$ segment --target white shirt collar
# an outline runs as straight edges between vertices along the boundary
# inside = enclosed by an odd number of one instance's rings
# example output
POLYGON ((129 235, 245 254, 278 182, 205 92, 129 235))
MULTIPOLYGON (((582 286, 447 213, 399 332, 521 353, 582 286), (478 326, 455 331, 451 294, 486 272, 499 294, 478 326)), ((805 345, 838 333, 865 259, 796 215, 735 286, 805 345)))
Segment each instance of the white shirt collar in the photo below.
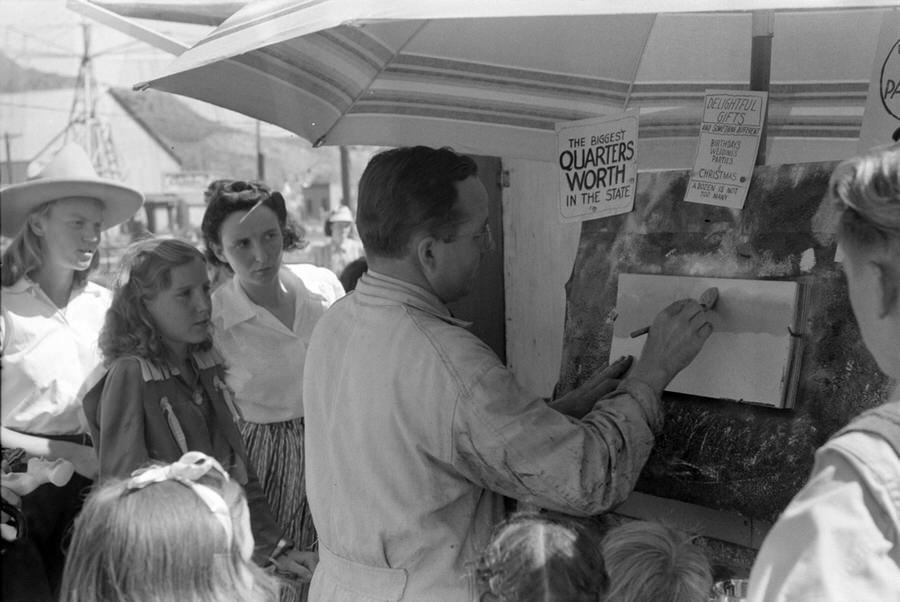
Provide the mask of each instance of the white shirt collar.
POLYGON ((232 279, 224 283, 219 290, 214 292, 214 296, 218 297, 220 302, 219 314, 222 320, 222 326, 226 331, 239 323, 251 320, 257 315, 258 307, 248 296, 239 283, 238 276, 234 275, 232 279))

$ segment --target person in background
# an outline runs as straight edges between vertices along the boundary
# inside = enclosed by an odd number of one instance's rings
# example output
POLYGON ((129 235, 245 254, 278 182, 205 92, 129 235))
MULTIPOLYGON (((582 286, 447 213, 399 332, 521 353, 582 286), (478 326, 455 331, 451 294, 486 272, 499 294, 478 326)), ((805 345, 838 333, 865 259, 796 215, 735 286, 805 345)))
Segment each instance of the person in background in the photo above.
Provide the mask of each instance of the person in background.
POLYGON ((214 457, 247 492, 257 547, 255 557, 258 563, 308 581, 315 563, 315 555, 299 553, 282 535, 246 456, 235 422, 235 410, 225 383, 222 361, 211 347, 209 282, 202 252, 178 239, 149 239, 130 245, 121 260, 116 286, 99 342, 109 371, 84 398, 84 406, 98 455, 100 481, 124 477, 150 462, 173 462, 189 451, 199 451, 214 457))
POLYGON ((277 602, 278 582, 251 562, 254 545, 249 518, 249 510, 244 492, 215 459, 199 452, 189 452, 174 463, 149 466, 135 471, 130 478, 109 480, 92 493, 76 521, 71 549, 64 572, 61 602, 183 602, 277 602))
POLYGON ((414 147, 393 149, 374 156, 360 180, 358 225, 370 267, 353 292, 334 305, 319 321, 307 350, 303 394, 307 433, 307 481, 309 501, 319 537, 320 562, 311 585, 310 600, 350 599, 351 595, 381 599, 450 602, 471 600, 475 587, 468 567, 485 547, 493 526, 504 517, 504 496, 572 515, 598 514, 623 501, 633 488, 664 420, 659 395, 671 379, 696 356, 713 329, 698 301, 684 299, 666 308, 654 319, 642 355, 610 395, 600 394, 609 378, 618 378, 629 363, 622 360, 591 378, 574 393, 550 403, 520 388, 512 371, 446 307, 469 292, 483 256, 492 249, 487 196, 473 160, 445 148, 414 147))
POLYGON ((612 528, 603 539, 602 552, 610 578, 609 590, 605 599, 611 602, 707 602, 710 598, 713 583, 711 566, 705 552, 693 542, 693 537, 673 528, 656 522, 644 521, 633 521, 612 528))
MULTIPOLYGON (((302 395, 306 350, 313 328, 334 299, 334 286, 343 292, 333 273, 326 269, 308 265, 301 267, 303 277, 282 265, 283 253, 299 239, 291 228, 282 196, 261 183, 230 182, 222 186, 210 197, 201 225, 209 259, 228 266, 234 275, 212 294, 212 319, 215 348, 225 359, 227 384, 234 393, 235 403, 241 416, 240 429, 251 465, 260 479, 268 501, 287 538, 304 551, 313 549, 316 537, 305 494, 304 463, 304 433, 302 395)), ((285 588, 282 599, 299 599, 302 593, 285 588)))
POLYGON ((609 583, 600 544, 599 530, 585 521, 551 513, 522 512, 497 526, 486 549, 477 563, 476 578, 481 594, 479 601, 516 602, 598 602, 603 599, 609 583))
MULTIPOLYGON (((765 539, 751 571, 747 600, 771 602, 802 600, 831 601, 875 601, 900 600, 900 392, 895 388, 887 402, 862 414, 838 432, 817 451, 811 477, 787 507, 765 539)), ((896 384, 900 379, 900 144, 881 147, 841 163, 832 174, 827 193, 813 224, 819 232, 830 232, 836 226, 838 246, 842 250, 850 300, 864 342, 880 368, 896 384)))
POLYGON ((331 237, 329 241, 313 248, 313 261, 316 265, 330 269, 337 275, 341 274, 349 263, 364 256, 365 251, 360 241, 350 237, 353 224, 353 217, 349 207, 342 205, 330 213, 325 223, 325 235, 331 237))
MULTIPOLYGON (((2 297, 0 301, 0 353, 2 357, 2 379, 0 440, 11 470, 21 472, 28 457, 69 460, 77 472, 62 489, 46 483, 22 499, 30 537, 39 551, 52 590, 58 588, 63 566, 63 535, 81 505, 81 495, 98 471, 82 410, 82 396, 102 376, 102 362, 96 341, 112 296, 107 289, 88 280, 89 275, 99 264, 98 249, 102 231, 127 221, 142 206, 143 195, 130 187, 98 177, 84 149, 68 143, 50 161, 35 180, 2 188, 2 234, 13 238, 2 257, 2 297)), ((3 600, 34 599, 32 592, 15 592, 21 572, 15 568, 14 554, 3 554, 3 600)))
POLYGON ((339 279, 345 291, 348 293, 356 288, 357 283, 364 273, 368 272, 368 263, 365 257, 361 257, 348 264, 340 274, 339 279))

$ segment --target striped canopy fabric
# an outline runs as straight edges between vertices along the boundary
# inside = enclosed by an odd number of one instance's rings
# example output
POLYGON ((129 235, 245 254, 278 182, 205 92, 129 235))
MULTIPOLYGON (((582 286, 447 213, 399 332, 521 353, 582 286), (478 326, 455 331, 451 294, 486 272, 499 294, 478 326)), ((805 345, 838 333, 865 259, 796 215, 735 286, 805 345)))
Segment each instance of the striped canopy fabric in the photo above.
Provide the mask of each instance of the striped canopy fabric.
POLYGON ((247 1, 184 0, 99 0, 92 4, 125 17, 187 24, 217 26, 245 5, 247 1))
POLYGON ((461 151, 550 161, 555 150, 554 124, 640 109, 640 139, 696 138, 706 89, 749 90, 754 16, 750 9, 772 9, 764 20, 772 34, 768 136, 773 137, 858 138, 881 23, 890 7, 853 7, 853 1, 817 2, 814 10, 799 0, 787 8, 775 8, 776 2, 730 2, 727 12, 710 12, 717 4, 712 0, 683 3, 690 12, 656 12, 680 3, 565 0, 483 0, 479 3, 456 0, 309 0, 305 1, 263 0, 247 4, 201 42, 175 60, 166 75, 137 85, 197 98, 279 125, 316 144, 450 145, 461 151))

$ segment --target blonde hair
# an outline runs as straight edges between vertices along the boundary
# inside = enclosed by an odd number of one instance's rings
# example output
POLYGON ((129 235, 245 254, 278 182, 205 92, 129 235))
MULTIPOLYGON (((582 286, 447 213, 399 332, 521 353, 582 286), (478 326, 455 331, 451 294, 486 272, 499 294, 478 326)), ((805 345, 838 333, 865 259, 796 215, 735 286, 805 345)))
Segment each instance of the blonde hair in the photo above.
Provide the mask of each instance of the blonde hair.
POLYGON ((825 198, 815 219, 820 223, 829 222, 825 227, 836 228, 839 240, 846 246, 878 252, 884 252, 895 257, 900 256, 900 143, 891 146, 875 148, 863 154, 840 163, 832 173, 825 198))
POLYGON ((483 592, 482 601, 495 600, 502 602, 596 602, 607 589, 608 580, 600 547, 600 538, 591 526, 575 518, 549 513, 534 513, 528 512, 514 515, 495 529, 490 543, 480 559, 476 571, 476 580, 483 592))
MULTIPOLYGON (((0 282, 4 287, 12 286, 22 278, 31 275, 43 266, 44 250, 41 237, 34 232, 32 225, 33 217, 47 217, 59 199, 39 205, 31 211, 5 251, 2 256, 2 266, 0 266, 0 282)), ((95 270, 99 264, 99 249, 95 252, 88 270, 74 272, 74 286, 80 286, 86 282, 91 271, 95 270)))
POLYGON ((604 559, 610 578, 610 586, 606 601, 611 602, 708 602, 712 587, 712 576, 710 564, 703 550, 693 543, 693 537, 675 529, 659 523, 647 521, 634 521, 616 527, 609 531, 602 544, 604 559))
POLYGON ((210 473, 195 481, 221 496, 228 507, 231 521, 231 535, 224 530, 221 522, 193 488, 177 480, 163 480, 135 489, 128 479, 111 481, 96 489, 89 497, 76 521, 63 575, 60 602, 220 602, 224 600, 239 602, 275 602, 279 599, 277 582, 241 555, 242 533, 240 523, 242 513, 249 512, 242 488, 234 481, 215 477, 210 473))

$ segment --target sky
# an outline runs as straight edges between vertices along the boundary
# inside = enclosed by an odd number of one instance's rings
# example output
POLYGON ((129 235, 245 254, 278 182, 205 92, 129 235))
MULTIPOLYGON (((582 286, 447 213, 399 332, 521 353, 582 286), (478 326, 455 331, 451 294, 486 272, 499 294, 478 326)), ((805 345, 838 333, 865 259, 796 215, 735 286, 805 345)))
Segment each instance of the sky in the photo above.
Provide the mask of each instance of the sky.
MULTIPOLYGON (((91 24, 92 52, 96 54, 94 71, 106 85, 127 86, 161 72, 174 57, 107 27, 86 19, 66 7, 66 0, 0 0, 0 12, 3 16, 0 27, 0 48, 22 65, 52 72, 74 75, 78 69, 78 60, 83 48, 82 23, 86 22, 91 24)), ((211 27, 183 25, 144 21, 153 27, 185 43, 191 43, 201 38, 211 27)))
MULTIPOLYGON (((84 46, 83 23, 90 25, 91 50, 95 75, 103 85, 130 88, 136 83, 150 79, 164 71, 175 57, 113 29, 85 18, 66 7, 66 0, 0 0, 0 50, 22 66, 70 76, 77 75, 84 46)), ((190 46, 215 28, 206 26, 187 25, 148 21, 138 22, 190 46)), ((230 126, 246 129, 255 127, 255 121, 238 114, 204 103, 179 97, 205 117, 230 126)), ((287 131, 265 124, 263 134, 268 135, 288 135, 287 131)))

